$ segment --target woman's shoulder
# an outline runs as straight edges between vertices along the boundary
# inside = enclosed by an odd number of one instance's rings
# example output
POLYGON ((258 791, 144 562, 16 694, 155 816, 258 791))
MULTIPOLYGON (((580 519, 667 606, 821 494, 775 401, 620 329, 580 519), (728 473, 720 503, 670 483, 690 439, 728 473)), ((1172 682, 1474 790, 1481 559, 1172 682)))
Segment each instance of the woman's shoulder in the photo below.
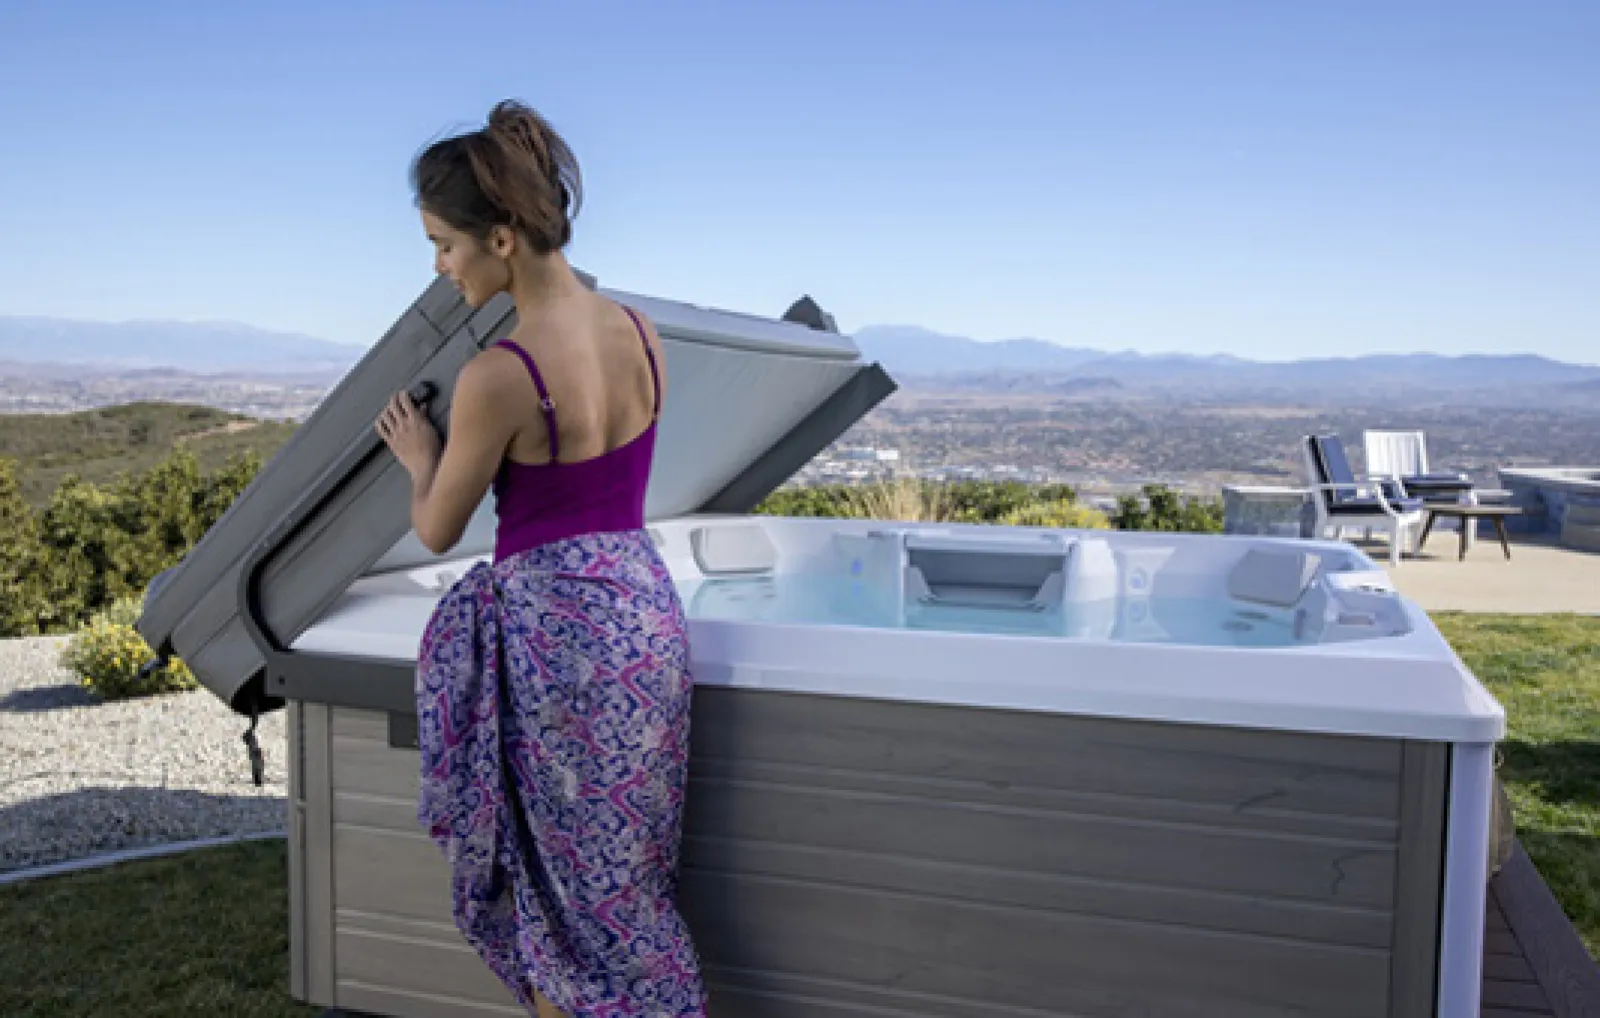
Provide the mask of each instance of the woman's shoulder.
POLYGON ((458 391, 464 387, 477 397, 512 404, 520 398, 520 385, 526 384, 528 372, 518 347, 513 345, 517 342, 514 337, 509 336, 490 343, 466 361, 458 374, 457 387, 458 391))
POLYGON ((653 344, 658 338, 655 324, 648 314, 639 308, 616 299, 608 298, 600 298, 608 304, 614 314, 619 313, 625 316, 631 330, 643 333, 653 344))

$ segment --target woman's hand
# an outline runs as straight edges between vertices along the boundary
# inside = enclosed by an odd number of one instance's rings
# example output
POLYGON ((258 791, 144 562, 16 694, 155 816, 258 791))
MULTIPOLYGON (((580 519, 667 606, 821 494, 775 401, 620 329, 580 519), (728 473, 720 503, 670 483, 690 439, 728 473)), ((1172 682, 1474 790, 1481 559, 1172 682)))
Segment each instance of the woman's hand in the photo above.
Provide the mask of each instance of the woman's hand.
POLYGON ((414 480, 430 481, 437 468, 440 456, 441 442, 437 429, 413 402, 407 392, 395 393, 374 424, 377 431, 414 480))

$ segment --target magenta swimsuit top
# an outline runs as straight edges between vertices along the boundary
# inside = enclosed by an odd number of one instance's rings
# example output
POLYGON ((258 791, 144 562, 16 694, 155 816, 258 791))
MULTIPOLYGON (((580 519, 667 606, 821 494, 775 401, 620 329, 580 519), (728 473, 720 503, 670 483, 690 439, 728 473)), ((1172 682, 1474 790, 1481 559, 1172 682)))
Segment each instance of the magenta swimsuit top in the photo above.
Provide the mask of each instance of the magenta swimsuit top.
POLYGON ((644 526, 644 502, 652 462, 661 401, 659 374, 655 356, 640 319, 631 308, 624 307, 639 334, 651 371, 655 393, 651 422, 642 433, 622 446, 583 461, 560 463, 555 404, 531 355, 509 338, 493 344, 509 348, 523 360, 536 388, 548 428, 550 459, 542 464, 526 464, 505 457, 494 481, 498 522, 494 558, 497 563, 516 554, 561 540, 590 533, 636 530, 644 526))

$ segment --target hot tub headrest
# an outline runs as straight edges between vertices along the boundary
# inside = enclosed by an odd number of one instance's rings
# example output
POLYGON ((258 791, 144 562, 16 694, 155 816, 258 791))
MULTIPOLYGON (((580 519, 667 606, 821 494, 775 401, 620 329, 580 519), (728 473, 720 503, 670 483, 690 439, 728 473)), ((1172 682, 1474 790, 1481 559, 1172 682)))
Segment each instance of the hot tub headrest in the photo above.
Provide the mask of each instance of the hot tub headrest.
POLYGON ((1271 549, 1253 548, 1248 551, 1230 571, 1227 584, 1229 596, 1237 600, 1277 607, 1291 607, 1299 601, 1314 578, 1320 564, 1320 557, 1314 553, 1285 549, 1271 549))
POLYGON ((777 566, 777 548, 759 523, 738 524, 696 527, 690 534, 690 542, 696 564, 705 576, 771 573, 777 566))

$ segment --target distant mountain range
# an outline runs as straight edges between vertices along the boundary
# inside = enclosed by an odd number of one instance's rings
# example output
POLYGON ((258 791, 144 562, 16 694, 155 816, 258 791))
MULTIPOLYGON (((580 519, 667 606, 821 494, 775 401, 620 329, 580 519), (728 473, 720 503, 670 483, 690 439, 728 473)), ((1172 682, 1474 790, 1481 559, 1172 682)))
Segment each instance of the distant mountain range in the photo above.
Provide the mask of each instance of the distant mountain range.
POLYGON ((1288 362, 1252 361, 1228 355, 1141 354, 1068 347, 1035 339, 983 342, 909 326, 869 326, 853 334, 860 349, 898 378, 960 388, 1096 393, 1118 390, 1125 393, 1183 391, 1192 395, 1353 396, 1392 398, 1409 394, 1491 394, 1519 403, 1546 395, 1562 402, 1592 396, 1600 384, 1600 366, 1571 364, 1532 354, 1480 355, 1391 354, 1300 359, 1288 362))
POLYGON ((332 342, 298 334, 269 331, 237 323, 142 320, 110 323, 44 317, 0 316, 0 360, 33 364, 90 364, 104 367, 119 366, 131 369, 173 368, 191 372, 238 371, 299 374, 309 371, 348 370, 367 352, 365 347, 332 342))
MULTIPOLYGON (((1269 398, 1359 400, 1442 398, 1496 405, 1589 405, 1600 390, 1600 366, 1573 364, 1529 354, 1449 356, 1414 354, 1314 358, 1288 362, 1258 362, 1227 355, 1142 354, 1070 347, 1036 339, 983 342, 911 326, 869 326, 853 334, 864 355, 879 362, 908 388, 931 387, 1089 397, 1133 397, 1173 394, 1202 398, 1269 398)), ((62 365, 94 365, 130 377, 143 370, 295 376, 343 374, 367 352, 365 347, 230 323, 145 320, 108 323, 53 318, 0 316, 0 374, 36 376, 63 371, 62 365)))

